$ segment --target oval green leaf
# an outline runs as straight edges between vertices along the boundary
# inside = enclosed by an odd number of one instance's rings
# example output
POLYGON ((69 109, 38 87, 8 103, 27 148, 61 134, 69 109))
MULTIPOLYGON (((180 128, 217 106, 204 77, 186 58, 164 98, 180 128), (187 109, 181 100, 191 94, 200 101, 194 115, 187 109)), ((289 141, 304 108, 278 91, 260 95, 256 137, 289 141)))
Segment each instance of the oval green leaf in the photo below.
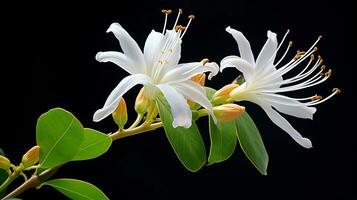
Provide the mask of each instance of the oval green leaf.
POLYGON ((195 172, 202 168, 206 162, 206 152, 204 143, 197 126, 193 121, 191 127, 186 129, 181 127, 173 128, 172 124, 173 118, 171 112, 170 107, 164 97, 157 97, 157 103, 159 110, 160 117, 163 122, 165 132, 168 139, 174 151, 179 159, 186 168, 191 172, 195 172))
POLYGON ((234 152, 236 147, 237 141, 237 134, 235 122, 234 120, 229 122, 215 124, 211 117, 209 117, 209 128, 211 145, 208 160, 208 164, 212 164, 224 161, 228 159, 234 152))
POLYGON ((107 135, 103 133, 93 129, 85 128, 84 131, 84 140, 82 144, 81 144, 78 152, 72 160, 75 161, 86 160, 95 158, 105 153, 110 147, 112 142, 111 138, 107 135))
POLYGON ((82 180, 70 179, 55 179, 43 183, 40 187, 47 185, 52 187, 71 199, 76 200, 108 200, 109 198, 99 189, 95 186, 87 182, 81 181, 82 180))
POLYGON ((267 175, 268 157, 263 141, 259 132, 254 122, 248 114, 247 112, 243 112, 240 118, 236 119, 237 133, 238 139, 241 147, 243 151, 248 158, 258 170, 262 175, 267 175))
POLYGON ((60 165, 65 163, 71 160, 76 155, 79 150, 79 148, 83 141, 83 128, 81 124, 77 118, 71 113, 63 109, 59 108, 54 108, 40 116, 37 123, 36 132, 36 137, 37 143, 40 147, 40 168, 48 168, 60 165))

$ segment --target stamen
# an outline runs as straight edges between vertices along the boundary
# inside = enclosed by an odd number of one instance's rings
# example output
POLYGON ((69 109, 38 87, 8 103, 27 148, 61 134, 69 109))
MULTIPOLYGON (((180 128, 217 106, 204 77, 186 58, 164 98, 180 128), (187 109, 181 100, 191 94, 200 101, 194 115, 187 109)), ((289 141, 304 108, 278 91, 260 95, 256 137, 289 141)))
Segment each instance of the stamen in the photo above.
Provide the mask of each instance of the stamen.
POLYGON ((290 48, 293 44, 293 41, 289 41, 289 46, 290 48))
POLYGON ((341 90, 337 88, 333 88, 332 91, 334 92, 327 97, 320 101, 313 103, 308 104, 308 106, 313 106, 324 102, 331 98, 335 95, 340 93, 341 91, 341 90))
POLYGON ((203 66, 209 62, 209 60, 210 59, 206 58, 201 61, 203 66))
POLYGON ((163 28, 162 34, 164 34, 166 28, 167 22, 167 18, 170 13, 172 13, 172 10, 165 10, 164 8, 161 12, 165 14, 165 20, 163 28))
POLYGON ((332 70, 330 68, 324 75, 328 77, 330 77, 332 73, 332 70))
POLYGON ((313 61, 315 58, 314 54, 311 54, 310 56, 310 60, 313 61))
POLYGON ((189 21, 187 25, 185 30, 184 31, 181 36, 181 40, 182 39, 186 32, 192 20, 196 18, 195 17, 194 15, 190 15, 188 16, 189 20, 189 21))
POLYGON ((301 51, 299 49, 293 59, 296 60, 300 59, 306 52, 305 51, 301 51))
POLYGON ((177 25, 175 28, 176 31, 185 30, 186 28, 186 27, 181 25, 177 25))
POLYGON ((172 10, 161 9, 163 10, 161 12, 167 15, 172 13, 172 10))
POLYGON ((172 29, 176 29, 175 28, 178 22, 179 18, 183 11, 181 10, 183 9, 179 9, 179 10, 176 20, 172 29))
POLYGON ((188 18, 191 19, 195 19, 195 16, 193 15, 189 15, 188 18))
POLYGON ((321 70, 323 70, 327 68, 325 67, 327 66, 323 65, 321 66, 321 70))
POLYGON ((341 90, 338 88, 333 88, 332 91, 333 92, 337 94, 341 93, 341 90))
POLYGON ((312 96, 310 99, 313 101, 321 101, 319 100, 323 99, 323 97, 319 95, 314 95, 316 96, 312 96))

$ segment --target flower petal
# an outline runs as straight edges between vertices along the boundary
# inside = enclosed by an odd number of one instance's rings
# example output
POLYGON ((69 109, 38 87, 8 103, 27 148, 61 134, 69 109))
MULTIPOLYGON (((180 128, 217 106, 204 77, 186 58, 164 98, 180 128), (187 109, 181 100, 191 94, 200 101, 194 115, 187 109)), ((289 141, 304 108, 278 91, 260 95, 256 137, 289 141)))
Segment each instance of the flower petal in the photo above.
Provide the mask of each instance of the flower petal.
POLYGON ((134 74, 139 73, 138 69, 134 67, 134 65, 131 59, 130 59, 122 53, 113 51, 109 51, 105 52, 98 52, 96 55, 96 60, 100 62, 111 62, 117 65, 126 71, 131 74, 134 74))
POLYGON ((148 37, 147 37, 144 48, 144 56, 146 61, 146 65, 148 68, 148 72, 151 73, 151 69, 149 69, 153 66, 154 60, 154 59, 160 55, 160 51, 162 47, 164 44, 164 35, 160 33, 153 30, 152 30, 148 37))
POLYGON ((310 148, 312 147, 312 143, 311 142, 308 138, 304 138, 299 132, 294 129, 290 123, 269 105, 261 105, 261 106, 268 116, 272 121, 274 123, 290 135, 297 143, 306 148, 310 148))
POLYGON ((248 83, 254 73, 254 69, 252 65, 245 60, 237 56, 226 56, 228 57, 223 58, 220 64, 220 69, 221 73, 225 68, 231 67, 235 67, 241 72, 242 72, 244 77, 247 81, 248 83))
POLYGON ((141 74, 146 72, 146 65, 144 57, 142 52, 135 40, 127 33, 125 29, 121 27, 122 26, 118 23, 112 23, 106 32, 112 32, 119 41, 122 49, 125 55, 134 62, 135 66, 141 74))
POLYGON ((261 94, 262 98, 275 108, 280 112, 296 117, 300 118, 313 119, 313 115, 316 111, 316 108, 312 107, 309 107, 295 99, 285 96, 277 94, 261 94))
POLYGON ((252 52, 251 47, 249 42, 241 32, 229 27, 228 26, 225 30, 233 36, 236 41, 238 45, 240 56, 241 58, 245 60, 252 65, 256 64, 255 63, 254 56, 252 52))
POLYGON ((256 70, 259 71, 263 70, 266 72, 269 70, 265 68, 275 69, 274 65, 273 64, 276 54, 276 52, 278 45, 276 34, 270 31, 268 31, 267 34, 268 39, 267 40, 261 51, 258 56, 256 62, 256 70))
POLYGON ((174 120, 173 119, 172 126, 175 128, 179 126, 186 128, 189 128, 192 124, 192 114, 186 99, 173 87, 167 84, 159 84, 161 85, 157 85, 157 86, 163 93, 169 104, 171 108, 171 112, 174 120))
POLYGON ((210 115, 211 115, 215 122, 216 123, 217 121, 215 115, 213 114, 213 110, 211 102, 208 99, 205 94, 205 92, 203 88, 198 84, 193 81, 189 80, 183 82, 172 84, 172 85, 176 90, 188 99, 193 101, 199 104, 207 110, 210 115))
POLYGON ((146 75, 142 74, 133 74, 135 75, 130 75, 121 80, 119 84, 116 87, 111 93, 107 99, 103 107, 95 112, 93 117, 93 121, 97 122, 100 121, 112 113, 116 108, 122 96, 129 90, 133 87, 138 84, 146 84, 151 82, 151 78, 146 75))
POLYGON ((190 63, 186 63, 177 65, 177 67, 173 68, 165 73, 162 78, 160 82, 167 83, 173 83, 188 80, 192 77, 198 74, 200 74, 206 72, 211 72, 208 77, 209 80, 219 72, 219 66, 214 62, 206 63, 204 66, 202 62, 194 62, 190 63))

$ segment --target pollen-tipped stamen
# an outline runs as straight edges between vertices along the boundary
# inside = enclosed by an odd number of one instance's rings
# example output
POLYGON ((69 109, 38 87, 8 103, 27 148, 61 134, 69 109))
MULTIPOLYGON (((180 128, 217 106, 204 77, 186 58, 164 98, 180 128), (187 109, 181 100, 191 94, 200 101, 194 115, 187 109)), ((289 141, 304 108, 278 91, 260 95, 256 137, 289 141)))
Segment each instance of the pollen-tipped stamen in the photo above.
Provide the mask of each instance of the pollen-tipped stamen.
POLYGON ((175 28, 178 22, 180 16, 183 12, 182 9, 179 9, 179 10, 176 20, 172 29, 176 29, 175 28))
POLYGON ((163 9, 161 12, 165 14, 165 20, 162 32, 162 34, 164 34, 166 29, 168 15, 172 13, 172 10, 167 10, 163 9))
POLYGON ((194 15, 189 15, 188 17, 189 21, 186 26, 186 28, 183 33, 182 32, 181 39, 182 39, 188 29, 188 27, 189 27, 192 20, 196 18, 195 17, 194 15))
POLYGON ((341 90, 338 88, 333 88, 332 91, 332 93, 327 97, 317 102, 309 104, 309 106, 311 106, 323 103, 324 102, 331 98, 335 95, 341 93, 341 90))

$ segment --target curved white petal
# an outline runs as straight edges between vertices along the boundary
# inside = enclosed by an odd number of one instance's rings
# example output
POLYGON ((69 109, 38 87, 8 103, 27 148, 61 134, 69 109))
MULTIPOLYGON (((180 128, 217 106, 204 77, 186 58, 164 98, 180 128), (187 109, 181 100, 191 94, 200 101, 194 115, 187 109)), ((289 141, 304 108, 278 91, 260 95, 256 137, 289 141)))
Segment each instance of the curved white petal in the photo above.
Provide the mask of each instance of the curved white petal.
POLYGON ((207 72, 211 72, 210 73, 208 77, 209 80, 219 72, 219 66, 214 62, 207 63, 204 65, 200 62, 193 62, 191 63, 186 63, 177 65, 177 67, 173 68, 165 73, 161 80, 161 82, 166 83, 173 83, 188 80, 195 75, 207 72))
POLYGON ((261 105, 261 106, 268 116, 272 121, 274 123, 290 135, 297 143, 306 148, 310 148, 312 147, 312 143, 311 142, 308 138, 304 138, 301 134, 292 127, 290 123, 269 105, 261 105))
POLYGON ((266 102, 266 103, 271 105, 279 111, 285 114, 300 118, 313 119, 313 115, 316 111, 316 108, 312 107, 309 107, 295 99, 281 95, 277 94, 261 94, 261 100, 267 101, 266 102))
POLYGON ((152 67, 154 63, 154 59, 160 55, 160 51, 162 47, 164 44, 164 35, 160 33, 153 30, 152 30, 150 34, 148 36, 145 43, 144 50, 144 55, 146 63, 146 65, 148 69, 148 73, 151 73, 151 67, 152 67))
POLYGON ((121 27, 122 26, 118 23, 112 23, 106 32, 112 32, 119 41, 124 54, 134 62, 136 68, 138 68, 139 72, 142 73, 146 73, 146 65, 144 57, 142 52, 135 40, 127 33, 125 29, 121 27))
POLYGON ((268 31, 267 34, 268 39, 267 40, 261 51, 258 56, 256 62, 256 67, 257 71, 262 71, 263 69, 266 73, 268 69, 265 68, 271 68, 275 69, 273 64, 276 54, 276 52, 278 45, 276 34, 270 31, 268 31))
POLYGON ((139 73, 138 69, 136 68, 135 67, 132 61, 126 56, 122 53, 113 51, 109 51, 105 52, 98 52, 96 55, 96 60, 100 62, 111 62, 117 65, 126 71, 131 74, 134 74, 139 73))
POLYGON ((157 85, 157 86, 163 93, 169 104, 171 108, 171 111, 173 118, 172 126, 175 128, 179 126, 186 128, 189 128, 192 124, 192 114, 186 99, 173 87, 167 84, 159 84, 161 85, 157 85))
POLYGON ((242 72, 245 79, 248 83, 254 73, 254 69, 252 65, 245 60, 237 56, 228 56, 224 58, 223 58, 220 64, 220 69, 221 73, 225 68, 232 67, 234 67, 238 69, 241 73, 242 72))
POLYGON ((103 107, 95 112, 93 117, 93 121, 97 122, 100 121, 112 113, 116 108, 122 96, 129 90, 133 87, 138 84, 146 84, 151 82, 151 78, 146 75, 142 74, 133 74, 135 75, 130 75, 121 80, 120 82, 111 93, 108 97, 103 107))
POLYGON ((255 63, 254 57, 252 52, 251 47, 249 42, 241 32, 229 27, 229 25, 226 29, 226 31, 232 35, 236 41, 237 42, 240 54, 241 59, 242 58, 252 65, 256 64, 255 63))
POLYGON ((210 101, 208 99, 205 94, 205 92, 201 85, 200 85, 193 81, 189 80, 183 82, 172 84, 172 85, 176 90, 188 99, 193 101, 199 104, 207 110, 210 115, 211 115, 215 122, 216 123, 217 121, 215 115, 213 114, 212 105, 210 101))

